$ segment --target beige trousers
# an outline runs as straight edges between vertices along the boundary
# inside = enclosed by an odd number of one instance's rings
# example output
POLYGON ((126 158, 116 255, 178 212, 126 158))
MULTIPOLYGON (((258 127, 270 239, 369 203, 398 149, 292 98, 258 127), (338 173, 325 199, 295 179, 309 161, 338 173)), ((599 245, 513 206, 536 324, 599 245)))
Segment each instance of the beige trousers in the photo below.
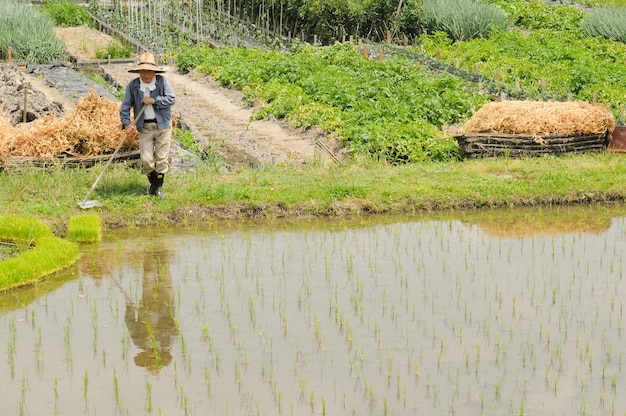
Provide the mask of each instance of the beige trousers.
POLYGON ((170 157, 171 135, 172 131, 171 127, 159 130, 156 123, 148 123, 143 125, 142 131, 139 134, 139 149, 141 161, 141 165, 142 173, 146 175, 153 171, 160 173, 165 173, 169 171, 170 157))

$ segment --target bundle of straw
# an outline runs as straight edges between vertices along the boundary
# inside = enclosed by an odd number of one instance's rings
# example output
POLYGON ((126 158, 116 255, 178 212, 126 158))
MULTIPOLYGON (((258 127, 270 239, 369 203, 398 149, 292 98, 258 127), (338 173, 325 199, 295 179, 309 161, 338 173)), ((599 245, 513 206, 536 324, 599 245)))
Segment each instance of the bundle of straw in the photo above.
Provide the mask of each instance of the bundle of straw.
MULTIPOLYGON (((34 121, 27 126, 13 127, 6 116, 0 115, 0 160, 5 159, 10 156, 23 156, 44 159, 52 159, 57 156, 63 154, 75 156, 94 156, 112 152, 118 145, 125 133, 121 128, 119 113, 120 104, 99 96, 94 87, 87 96, 79 100, 74 110, 65 114, 60 118, 55 118, 51 115, 34 121)), ((129 150, 137 148, 138 134, 134 130, 127 139, 122 150, 129 150)))
POLYGON ((615 120, 610 110, 604 106, 591 104, 583 102, 545 102, 523 101, 503 101, 486 104, 478 111, 464 125, 462 130, 466 133, 535 134, 569 134, 573 135, 602 134, 612 132, 615 126, 615 120))

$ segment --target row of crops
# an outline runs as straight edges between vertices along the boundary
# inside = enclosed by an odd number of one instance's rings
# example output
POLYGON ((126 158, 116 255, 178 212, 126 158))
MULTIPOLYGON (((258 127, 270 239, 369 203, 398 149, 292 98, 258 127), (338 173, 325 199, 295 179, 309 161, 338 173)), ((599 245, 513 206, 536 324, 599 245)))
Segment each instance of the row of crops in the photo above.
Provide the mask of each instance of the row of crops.
POLYGON ((174 52, 179 68, 187 70, 197 67, 231 87, 242 89, 251 102, 265 104, 256 116, 284 117, 295 125, 305 127, 316 124, 337 135, 358 155, 370 155, 392 161, 446 160, 457 157, 455 144, 443 130, 449 125, 463 122, 478 107, 493 95, 522 99, 544 99, 596 101, 607 106, 619 117, 626 93, 621 81, 626 73, 624 69, 625 45, 613 39, 618 32, 619 8, 599 9, 562 4, 554 5, 541 2, 491 0, 483 2, 429 0, 422 2, 421 27, 429 29, 404 47, 369 42, 370 59, 363 57, 364 44, 358 43, 312 48, 293 43, 289 54, 257 49, 227 48, 219 50, 188 44, 177 47, 174 52), (379 63, 377 51, 384 51, 384 59, 379 63), (474 7, 473 14, 467 13, 469 3, 474 7))
MULTIPOLYGON (((156 1, 140 7, 138 2, 130 1, 123 3, 114 1, 91 1, 88 7, 90 12, 120 30, 131 34, 160 55, 173 57, 182 71, 198 68, 229 86, 242 89, 250 103, 261 104, 257 117, 272 115, 282 117, 303 128, 318 125, 340 138, 356 155, 385 159, 394 162, 413 162, 427 160, 447 160, 458 157, 454 141, 444 132, 447 126, 463 122, 477 108, 495 95, 521 99, 595 100, 611 109, 617 118, 621 112, 626 94, 621 82, 625 77, 624 60, 626 48, 612 33, 619 33, 620 8, 591 8, 578 5, 548 4, 540 1, 468 0, 420 0, 419 25, 423 33, 416 37, 392 37, 399 32, 388 31, 395 43, 375 43, 359 38, 352 43, 313 47, 294 38, 288 39, 259 25, 251 25, 238 18, 247 14, 229 3, 190 1, 156 1), (200 39, 211 39, 228 46, 217 49, 210 48, 200 39), (366 59, 363 53, 366 45, 371 53, 366 59), (278 52, 288 45, 290 53, 278 52), (265 48, 242 48, 261 44, 265 48)), ((410 9, 410 3, 404 3, 403 8, 410 9)))

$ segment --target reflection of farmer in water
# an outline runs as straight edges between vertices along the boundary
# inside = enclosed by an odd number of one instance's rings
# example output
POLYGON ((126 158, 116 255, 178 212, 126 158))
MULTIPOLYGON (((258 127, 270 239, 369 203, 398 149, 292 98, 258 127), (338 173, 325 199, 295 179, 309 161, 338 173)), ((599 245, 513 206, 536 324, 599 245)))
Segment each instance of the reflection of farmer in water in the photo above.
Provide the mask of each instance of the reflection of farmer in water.
POLYGON ((134 357, 135 365, 147 368, 151 374, 157 374, 161 367, 168 365, 172 360, 170 349, 173 339, 177 334, 177 329, 174 317, 174 290, 170 272, 167 251, 155 249, 144 252, 143 267, 142 298, 139 304, 135 304, 127 299, 125 321, 134 344, 143 351, 134 357))

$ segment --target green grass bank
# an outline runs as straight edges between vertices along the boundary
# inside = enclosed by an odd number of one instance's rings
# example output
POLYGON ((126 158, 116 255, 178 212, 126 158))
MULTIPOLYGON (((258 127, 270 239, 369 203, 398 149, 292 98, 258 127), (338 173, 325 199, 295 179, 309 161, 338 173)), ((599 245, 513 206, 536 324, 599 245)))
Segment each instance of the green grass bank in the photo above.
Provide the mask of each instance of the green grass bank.
POLYGON ((37 219, 3 214, 0 218, 0 241, 7 241, 12 242, 21 247, 18 255, 0 262, 0 293, 9 290, 32 285, 66 268, 78 260, 78 245, 54 236, 46 225, 37 219))
MULTIPOLYGON (((381 164, 312 165, 298 169, 281 166, 265 166, 260 169, 246 169, 225 173, 210 167, 201 167, 191 173, 169 173, 163 186, 168 199, 164 201, 145 195, 147 180, 139 171, 122 166, 111 166, 90 198, 99 201, 103 206, 89 209, 88 214, 99 214, 103 229, 208 222, 284 218, 303 219, 309 217, 393 214, 445 210, 470 210, 501 207, 546 206, 580 204, 617 203, 626 201, 626 155, 608 151, 601 154, 573 155, 527 159, 493 159, 438 163, 434 162, 396 166, 381 164)), ((87 212, 77 205, 101 171, 102 165, 92 169, 58 168, 52 172, 29 168, 0 173, 0 213, 40 218, 58 235, 65 235, 69 218, 87 212)))

